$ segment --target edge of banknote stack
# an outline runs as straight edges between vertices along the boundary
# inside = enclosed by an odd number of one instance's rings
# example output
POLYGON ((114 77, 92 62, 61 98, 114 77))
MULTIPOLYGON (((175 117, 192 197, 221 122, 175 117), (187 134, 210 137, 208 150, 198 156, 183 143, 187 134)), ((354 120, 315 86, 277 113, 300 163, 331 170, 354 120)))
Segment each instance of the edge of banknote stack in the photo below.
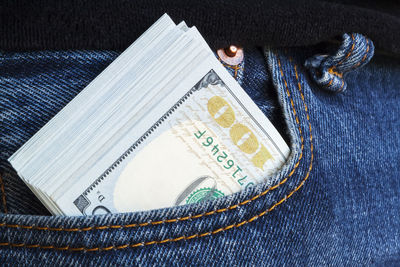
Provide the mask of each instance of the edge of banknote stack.
POLYGON ((176 25, 166 13, 156 22, 15 153, 8 159, 21 178, 52 214, 61 215, 89 215, 146 210, 200 202, 228 195, 259 183, 282 166, 289 153, 289 148, 272 124, 239 85, 222 66, 195 27, 188 28, 184 22, 176 25))

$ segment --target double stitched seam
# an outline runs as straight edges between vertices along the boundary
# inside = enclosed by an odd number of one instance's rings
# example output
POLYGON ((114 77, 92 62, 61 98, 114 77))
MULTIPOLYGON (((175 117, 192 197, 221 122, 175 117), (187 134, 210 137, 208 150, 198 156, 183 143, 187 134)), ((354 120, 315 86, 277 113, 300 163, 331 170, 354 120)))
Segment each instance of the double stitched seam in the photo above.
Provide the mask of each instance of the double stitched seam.
MULTIPOLYGON (((15 224, 0 223, 0 227, 16 228, 34 230, 55 231, 72 232, 87 231, 96 230, 119 229, 139 227, 143 227, 151 225, 156 225, 168 223, 172 223, 176 222, 189 220, 209 216, 215 214, 226 212, 226 211, 235 209, 239 207, 247 204, 265 195, 269 192, 276 189, 282 185, 287 182, 288 178, 292 176, 299 165, 301 160, 303 156, 304 144, 304 139, 302 135, 302 131, 299 124, 300 123, 296 112, 294 108, 294 103, 291 99, 291 103, 300 135, 301 143, 301 152, 297 161, 289 175, 277 184, 256 195, 249 199, 243 201, 237 204, 224 208, 219 209, 204 213, 184 217, 141 223, 136 223, 124 225, 114 225, 96 226, 92 226, 80 228, 67 228, 61 227, 57 228, 49 227, 34 226, 15 224)), ((287 86, 286 81, 285 82, 285 86, 287 86)))
MULTIPOLYGON (((266 210, 258 214, 247 220, 233 224, 208 232, 194 234, 190 236, 182 236, 175 238, 170 238, 158 241, 151 241, 120 245, 116 246, 100 247, 89 248, 85 247, 71 247, 67 246, 61 247, 56 247, 52 245, 44 246, 37 244, 28 244, 22 243, 18 244, 8 243, 0 243, 0 246, 22 247, 29 248, 50 249, 68 251, 84 251, 89 252, 114 250, 129 248, 139 247, 156 244, 161 244, 171 242, 175 242, 183 240, 187 240, 212 235, 234 228, 238 228, 259 218, 265 215, 273 210, 288 199, 303 186, 305 182, 308 178, 312 169, 313 159, 313 148, 311 126, 307 106, 305 101, 297 71, 297 66, 294 64, 294 69, 298 87, 304 106, 309 127, 310 139, 309 137, 311 154, 309 168, 304 178, 295 189, 279 201, 266 210)), ((285 77, 284 76, 279 58, 277 58, 281 76, 285 83, 286 91, 290 99, 292 100, 285 77)), ((292 105, 294 114, 296 114, 294 104, 292 105)))
MULTIPOLYGON (((352 33, 351 36, 353 43, 351 48, 349 52, 344 59, 343 59, 335 65, 328 69, 329 70, 327 71, 333 75, 330 79, 329 83, 323 86, 325 87, 329 87, 332 83, 335 75, 340 79, 341 79, 341 86, 338 90, 338 92, 341 92, 344 86, 343 73, 336 72, 336 68, 342 64, 346 59, 350 57, 354 50, 355 44, 355 39, 352 33)), ((370 49, 370 44, 368 38, 366 38, 366 50, 364 55, 362 59, 348 70, 348 71, 352 70, 356 68, 360 65, 366 60, 368 53, 370 49)))
POLYGON ((350 68, 350 70, 351 70, 357 67, 363 63, 366 59, 369 51, 370 49, 370 44, 367 38, 366 40, 366 49, 365 54, 360 62, 359 62, 350 68))
POLYGON ((335 65, 332 67, 331 68, 332 70, 336 69, 339 66, 347 59, 351 56, 353 52, 355 47, 355 39, 353 34, 351 34, 352 42, 352 46, 350 50, 346 56, 346 57, 341 60, 335 65))
MULTIPOLYGON (((366 39, 366 50, 364 55, 361 61, 356 64, 349 69, 348 71, 352 70, 356 68, 363 63, 366 59, 370 48, 370 44, 367 38, 366 39)), ((343 90, 344 84, 344 79, 342 79, 342 84, 338 91, 339 92, 341 92, 343 90)))
POLYGON ((2 201, 4 212, 5 213, 9 212, 8 211, 7 208, 6 195, 5 191, 3 178, 1 174, 0 175, 0 188, 2 196, 2 201))
MULTIPOLYGON (((345 57, 341 60, 335 65, 329 68, 328 71, 330 73, 333 75, 335 75, 335 74, 340 78, 342 78, 343 74, 338 73, 336 70, 337 67, 339 66, 347 59, 351 56, 354 50, 355 44, 355 39, 353 34, 351 34, 352 41, 352 45, 350 50, 345 57)), ((333 76, 330 80, 331 81, 327 84, 323 86, 327 87, 330 86, 332 83, 334 78, 333 76)), ((342 83, 341 88, 343 88, 344 84, 343 80, 342 83)), ((340 88, 339 90, 341 90, 340 88)))

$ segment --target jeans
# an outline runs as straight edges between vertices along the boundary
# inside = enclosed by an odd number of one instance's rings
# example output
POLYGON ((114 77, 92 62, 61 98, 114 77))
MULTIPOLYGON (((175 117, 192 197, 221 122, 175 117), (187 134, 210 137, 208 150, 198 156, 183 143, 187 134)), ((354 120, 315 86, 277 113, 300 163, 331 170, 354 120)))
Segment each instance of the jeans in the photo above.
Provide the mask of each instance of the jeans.
POLYGON ((400 107, 400 60, 374 51, 373 41, 359 34, 345 34, 341 45, 328 43, 324 45, 284 49, 258 48, 245 48, 245 60, 239 66, 225 66, 275 126, 290 146, 291 153, 285 165, 264 184, 260 184, 235 194, 207 202, 141 212, 77 217, 51 216, 18 177, 6 160, 12 154, 120 54, 112 51, 50 51, 19 53, 2 53, 0 61, 0 120, 1 124, 0 185, 0 262, 6 265, 39 265, 43 264, 66 265, 228 265, 232 266, 289 265, 393 265, 400 263, 400 107))

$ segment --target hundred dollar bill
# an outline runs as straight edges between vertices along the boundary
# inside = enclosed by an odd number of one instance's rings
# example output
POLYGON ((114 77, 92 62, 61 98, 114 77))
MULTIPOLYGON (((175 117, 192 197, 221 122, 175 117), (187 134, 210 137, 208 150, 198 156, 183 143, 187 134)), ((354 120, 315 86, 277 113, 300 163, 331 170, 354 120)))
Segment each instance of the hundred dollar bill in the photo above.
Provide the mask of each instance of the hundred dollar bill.
POLYGON ((212 68, 191 88, 177 99, 164 114, 149 127, 147 131, 95 180, 88 186, 72 201, 77 211, 86 215, 145 210, 199 202, 214 199, 237 192, 260 182, 283 164, 289 152, 288 147, 272 125, 239 86, 229 87, 212 68))
POLYGON ((53 214, 76 215, 89 215, 147 210, 201 202, 222 197, 266 181, 285 162, 290 149, 268 119, 220 63, 195 27, 189 27, 182 21, 178 26, 165 14, 14 154, 8 159, 22 179, 53 214))

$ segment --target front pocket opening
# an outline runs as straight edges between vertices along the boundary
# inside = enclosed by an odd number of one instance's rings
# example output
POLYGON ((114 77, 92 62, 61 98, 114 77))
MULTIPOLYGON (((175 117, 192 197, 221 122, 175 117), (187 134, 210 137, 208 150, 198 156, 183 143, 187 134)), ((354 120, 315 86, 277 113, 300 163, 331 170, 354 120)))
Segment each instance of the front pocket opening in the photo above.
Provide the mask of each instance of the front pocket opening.
MULTIPOLYGON (((199 204, 163 209, 159 215, 157 211, 129 214, 118 214, 98 216, 80 217, 39 217, 11 215, 2 216, 7 222, 1 223, 0 227, 6 227, 10 229, 22 229, 38 231, 65 232, 82 233, 92 231, 120 229, 124 230, 135 229, 136 232, 146 226, 159 227, 173 223, 185 223, 185 229, 196 221, 206 219, 210 222, 225 212, 230 214, 233 223, 209 230, 198 232, 193 234, 161 239, 145 240, 138 242, 133 241, 119 245, 108 245, 102 241, 95 247, 80 246, 78 241, 76 246, 62 246, 64 240, 58 240, 58 244, 51 244, 47 241, 33 239, 23 243, 18 243, 18 239, 11 242, 0 243, 4 246, 79 251, 99 251, 115 249, 120 249, 188 240, 216 234, 231 229, 240 227, 256 220, 273 210, 300 189, 309 176, 312 166, 313 152, 311 128, 307 129, 308 115, 305 102, 303 111, 299 110, 300 105, 285 103, 285 109, 293 108, 292 113, 287 115, 288 120, 294 125, 299 125, 303 134, 292 138, 296 140, 301 140, 302 144, 292 145, 292 155, 289 161, 277 176, 287 176, 277 184, 270 186, 261 185, 240 193, 218 200, 214 203, 210 202, 205 205, 205 209, 215 207, 209 211, 194 214, 192 209, 199 208, 199 204), (242 212, 251 206, 247 219, 240 220, 237 213, 229 213, 240 207, 242 212), (271 205, 263 206, 268 201, 255 201, 268 194, 271 205), (255 214, 254 209, 262 203, 261 212, 255 214), (284 192, 279 192, 283 186, 288 186, 290 191, 284 192), (300 164, 300 160, 309 158, 310 153, 312 159, 300 164), (146 220, 145 214, 155 218, 155 220, 146 220), (304 150, 304 142, 310 146, 308 150, 304 150), (167 216, 166 212, 181 216, 167 216), (293 118, 294 114, 299 114, 297 119, 293 118), (132 222, 123 224, 121 220, 132 222), (301 152, 295 149, 300 146, 301 152), (287 180, 291 175, 293 180, 287 180), (162 220, 157 220, 161 216, 162 220), (303 119, 306 115, 307 120, 303 119), (308 134, 305 130, 309 130, 308 134)), ((294 94, 296 83, 289 81, 288 76, 294 76, 286 70, 281 72, 280 82, 275 76, 278 88, 283 91, 283 84, 288 84, 286 93, 294 94)), ((274 69, 280 64, 272 53, 270 63, 274 69)), ((285 59, 285 68, 292 67, 285 59)), ((296 79, 298 76, 295 65, 296 79)), ((288 97, 287 101, 293 102, 288 97)), ((276 71, 273 75, 278 75, 276 71)))
MULTIPOLYGON (((69 92, 60 92, 60 88, 54 88, 54 83, 44 84, 35 77, 35 83, 43 86, 36 89, 41 93, 31 96, 31 89, 27 86, 21 88, 20 98, 25 102, 29 102, 31 106, 50 106, 49 101, 53 102, 52 98, 64 98, 64 101, 55 102, 57 105, 42 111, 41 120, 39 121, 35 118, 26 117, 25 113, 32 113, 31 107, 24 105, 22 109, 18 109, 11 105, 6 106, 15 113, 20 112, 18 116, 23 118, 21 122, 15 124, 16 130, 11 129, 11 134, 15 136, 20 140, 11 145, 7 157, 29 138, 28 136, 21 138, 18 132, 28 126, 32 129, 31 134, 38 130, 52 116, 76 94, 80 91, 81 88, 74 88, 69 92), (46 102, 41 102, 41 95, 45 92, 47 96, 46 102), (60 96, 60 94, 68 94, 68 97, 60 96)), ((279 103, 277 103, 276 94, 272 87, 266 68, 266 63, 261 50, 249 48, 247 66, 245 71, 243 65, 239 68, 235 68, 234 77, 239 79, 239 81, 269 118, 278 122, 282 121, 280 117, 279 103), (275 113, 270 111, 274 109, 275 113)), ((5 159, 2 159, 5 167, 3 173, 3 186, 5 192, 4 199, 9 199, 8 203, 10 208, 6 210, 10 213, 49 215, 49 214, 36 199, 17 176, 13 169, 8 164, 5 159), (16 198, 20 202, 18 206, 16 204, 16 198), (19 195, 17 191, 22 191, 19 195), (22 188, 18 190, 15 188, 22 188)), ((38 52, 38 64, 41 68, 44 63, 59 63, 60 56, 64 60, 68 59, 65 55, 59 56, 63 52, 45 54, 38 52)), ((64 75, 69 69, 67 60, 65 68, 60 68, 57 72, 46 70, 51 74, 46 73, 47 76, 52 76, 53 80, 56 80, 56 75, 64 75)), ((96 55, 82 55, 82 52, 75 52, 71 55, 83 59, 87 59, 96 58, 96 55)), ((101 53, 100 57, 107 57, 111 60, 117 55, 109 53, 101 53)), ((9 55, 10 62, 24 66, 24 63, 11 60, 16 55, 9 55)), ((279 126, 281 135, 286 132, 284 123, 279 126)), ((101 67, 106 65, 107 61, 103 61, 101 66, 97 66, 97 70, 101 71, 101 67)), ((7 75, 13 75, 11 66, 10 70, 6 71, 7 75)), ((29 73, 27 74, 32 76, 32 70, 25 67, 29 73)), ((30 63, 29 68, 35 68, 35 63, 30 63)), ((40 71, 34 70, 40 75, 45 76, 40 71)), ((17 73, 24 77, 24 73, 17 73)), ((82 67, 78 63, 77 68, 82 67)), ((91 80, 87 77, 86 82, 91 80)), ((3 206, 7 209, 7 204, 3 206)))
MULTIPOLYGON (((293 145, 292 148, 293 150, 293 145)), ((301 156, 300 155, 300 157, 301 157, 301 156)))

